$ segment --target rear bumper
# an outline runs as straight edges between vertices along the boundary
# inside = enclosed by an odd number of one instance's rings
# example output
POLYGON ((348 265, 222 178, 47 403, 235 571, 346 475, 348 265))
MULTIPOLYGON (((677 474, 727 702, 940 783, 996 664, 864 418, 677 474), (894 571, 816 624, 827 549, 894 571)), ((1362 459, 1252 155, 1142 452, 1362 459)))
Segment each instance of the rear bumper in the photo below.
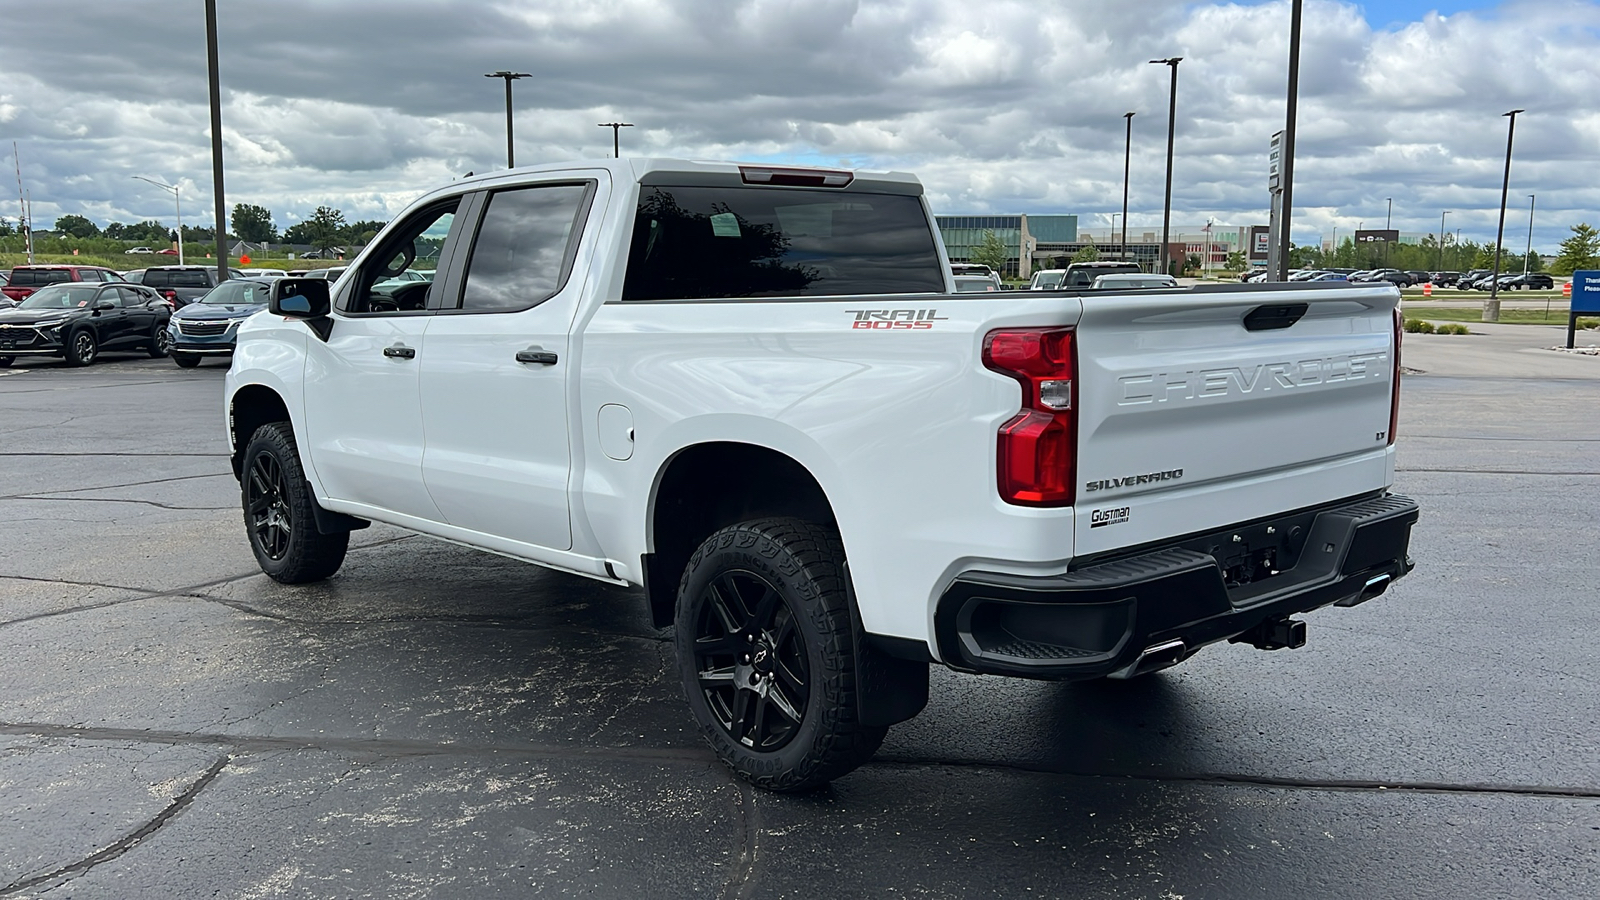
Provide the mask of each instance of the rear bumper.
POLYGON ((1234 526, 1054 576, 1024 576, 976 571, 961 574, 940 597, 935 616, 936 638, 944 663, 964 671, 1063 680, 1129 676, 1183 660, 1197 649, 1299 613, 1330 605, 1352 606, 1376 596, 1413 568, 1407 553, 1411 526, 1418 520, 1419 506, 1409 498, 1385 493, 1234 526))

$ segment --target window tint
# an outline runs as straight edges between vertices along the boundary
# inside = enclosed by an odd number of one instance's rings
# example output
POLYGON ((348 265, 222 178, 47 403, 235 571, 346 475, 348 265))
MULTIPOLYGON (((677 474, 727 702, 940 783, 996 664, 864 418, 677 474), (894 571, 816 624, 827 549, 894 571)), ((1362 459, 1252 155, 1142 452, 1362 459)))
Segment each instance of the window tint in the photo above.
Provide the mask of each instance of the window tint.
POLYGON ((644 186, 641 191, 622 299, 626 300, 944 292, 945 284, 930 226, 919 197, 798 189, 644 186))
POLYGON ((11 285, 19 287, 35 287, 71 281, 71 274, 69 270, 59 269, 15 269, 12 273, 11 285))
POLYGON ((141 306, 146 302, 148 298, 142 295, 132 288, 120 287, 115 290, 120 299, 120 302, 122 306, 131 308, 141 306))
POLYGON ((585 205, 588 185, 552 185, 497 192, 491 195, 469 261, 461 308, 471 310, 514 310, 532 307, 554 295, 566 281, 577 220, 585 205))
POLYGON ((171 287, 202 288, 212 286, 205 270, 189 269, 169 270, 151 269, 146 271, 142 284, 159 288, 171 287))

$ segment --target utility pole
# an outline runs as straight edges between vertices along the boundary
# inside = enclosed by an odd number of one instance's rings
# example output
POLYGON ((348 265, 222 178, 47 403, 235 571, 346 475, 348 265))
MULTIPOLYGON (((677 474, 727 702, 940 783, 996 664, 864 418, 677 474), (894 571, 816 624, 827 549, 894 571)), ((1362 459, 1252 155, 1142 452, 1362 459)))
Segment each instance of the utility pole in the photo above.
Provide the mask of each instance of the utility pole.
POLYGON ((1125 112, 1126 128, 1125 151, 1125 166, 1124 189, 1122 211, 1122 226, 1120 246, 1120 258, 1124 261, 1128 259, 1127 248, 1127 225, 1128 217, 1127 213, 1129 190, 1129 179, 1131 160, 1131 122, 1135 112, 1125 112))
POLYGON ((1502 115, 1509 118, 1508 136, 1500 210, 1490 296, 1483 305, 1482 322, 1499 322, 1500 304, 1498 298, 1498 277, 1500 269, 1504 224, 1508 194, 1513 139, 1516 116, 1526 110, 1516 109, 1502 115))
MULTIPOLYGON (((1385 232, 1391 230, 1392 210, 1392 198, 1387 198, 1388 208, 1386 216, 1385 232)), ((1385 249, 1384 260, 1386 268, 1389 262, 1390 242, 1386 233, 1384 243, 1385 249)))
POLYGON ((1298 88, 1298 74, 1301 38, 1302 0, 1292 0, 1289 57, 1286 124, 1282 146, 1281 206, 1282 228, 1279 236, 1280 244, 1279 250, 1280 270, 1275 276, 1278 281, 1287 280, 1291 245, 1292 199, 1298 88))
POLYGON ((221 283, 229 278, 229 261, 226 244, 226 209, 224 189, 217 29, 215 0, 206 0, 205 6, 208 50, 208 74, 209 80, 215 213, 215 223, 214 236, 216 245, 217 281, 221 283))
POLYGON ((621 127, 634 127, 632 123, 614 122, 609 123, 599 123, 597 127, 610 127, 613 129, 614 145, 614 158, 620 158, 620 150, 619 135, 621 127))
POLYGON ((1169 241, 1170 225, 1176 103, 1176 92, 1178 73, 1178 65, 1182 60, 1181 56, 1151 61, 1150 64, 1163 64, 1169 66, 1171 74, 1171 83, 1169 93, 1169 123, 1166 165, 1166 178, 1161 255, 1163 262, 1163 274, 1172 274, 1169 241))
POLYGON ((29 206, 26 192, 24 190, 20 172, 20 156, 17 143, 13 141, 13 147, 19 193, 19 203, 20 223, 22 227, 28 262, 31 266, 34 262, 33 246, 31 236, 32 226, 29 216, 29 206))
POLYGON ((515 168, 514 153, 512 107, 512 81, 532 76, 527 73, 514 72, 507 70, 501 70, 490 73, 486 73, 484 77, 496 77, 505 79, 505 104, 508 168, 515 168))
POLYGON ((183 231, 181 216, 181 195, 180 187, 143 176, 132 176, 132 177, 160 187, 172 193, 175 200, 175 212, 177 219, 178 253, 180 266, 185 265, 183 231))

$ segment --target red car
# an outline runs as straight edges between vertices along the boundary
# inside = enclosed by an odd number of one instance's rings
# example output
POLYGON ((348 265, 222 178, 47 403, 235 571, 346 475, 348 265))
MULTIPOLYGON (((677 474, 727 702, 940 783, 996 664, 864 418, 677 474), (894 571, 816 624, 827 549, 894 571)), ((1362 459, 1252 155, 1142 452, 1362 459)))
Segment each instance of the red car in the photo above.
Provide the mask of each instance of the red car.
POLYGON ((159 255, 164 255, 175 256, 179 255, 178 251, 174 249, 168 248, 154 252, 159 255))
POLYGON ((6 296, 16 301, 24 300, 39 288, 52 284, 71 282, 115 282, 123 280, 117 272, 102 267, 67 265, 25 265, 15 267, 11 270, 9 283, 0 289, 6 296))

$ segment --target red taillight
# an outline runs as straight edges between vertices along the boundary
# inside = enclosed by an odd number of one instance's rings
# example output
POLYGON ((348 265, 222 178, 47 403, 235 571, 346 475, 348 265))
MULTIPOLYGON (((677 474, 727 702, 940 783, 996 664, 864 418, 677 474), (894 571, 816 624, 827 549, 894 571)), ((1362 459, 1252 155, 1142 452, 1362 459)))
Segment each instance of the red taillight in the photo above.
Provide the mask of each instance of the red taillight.
POLYGON ((1391 445, 1395 443, 1397 432, 1400 395, 1401 363, 1401 343, 1403 332, 1403 314, 1397 307, 1394 311, 1394 338, 1391 411, 1386 444, 1391 445))
POLYGON ((848 171, 756 166, 740 166, 742 180, 748 184, 762 184, 809 187, 845 187, 853 181, 853 173, 848 171))
POLYGON ((987 368, 1018 379, 1023 391, 1021 411, 999 429, 997 440, 998 487, 1003 499, 1014 504, 1051 507, 1071 506, 1075 498, 1075 360, 1071 329, 1063 328, 1000 329, 985 336, 982 359, 987 368))

